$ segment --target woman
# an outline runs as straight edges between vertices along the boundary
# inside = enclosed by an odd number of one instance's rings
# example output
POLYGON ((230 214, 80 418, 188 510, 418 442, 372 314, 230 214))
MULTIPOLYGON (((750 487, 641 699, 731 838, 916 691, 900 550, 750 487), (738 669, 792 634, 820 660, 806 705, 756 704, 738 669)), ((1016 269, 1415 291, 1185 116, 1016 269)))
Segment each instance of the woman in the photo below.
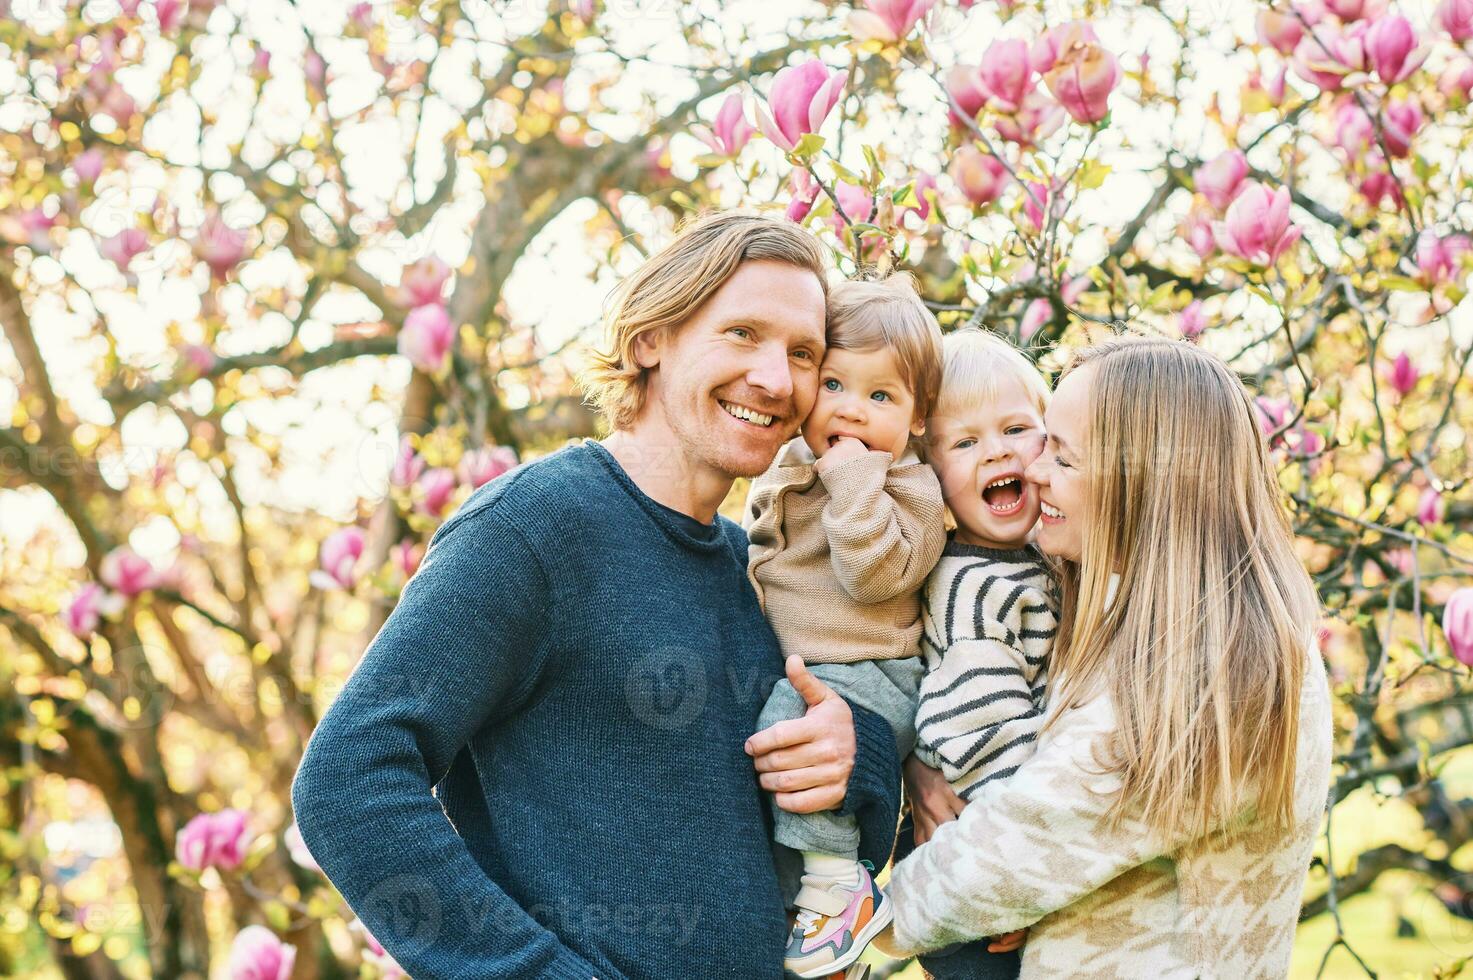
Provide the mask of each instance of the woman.
POLYGON ((1037 544, 1060 561, 1061 626, 1052 656, 1048 720, 1031 760, 963 807, 940 774, 911 762, 912 803, 920 847, 893 869, 890 890, 896 913, 889 951, 909 954, 1032 926, 1023 953, 1022 976, 1233 977, 1282 976, 1287 972, 1304 879, 1328 794, 1332 724, 1327 684, 1312 638, 1319 609, 1312 584, 1300 564, 1253 403, 1223 362, 1186 342, 1136 340, 1111 342, 1077 354, 1060 380, 1046 416, 1049 444, 1028 471, 1045 505, 1037 544))

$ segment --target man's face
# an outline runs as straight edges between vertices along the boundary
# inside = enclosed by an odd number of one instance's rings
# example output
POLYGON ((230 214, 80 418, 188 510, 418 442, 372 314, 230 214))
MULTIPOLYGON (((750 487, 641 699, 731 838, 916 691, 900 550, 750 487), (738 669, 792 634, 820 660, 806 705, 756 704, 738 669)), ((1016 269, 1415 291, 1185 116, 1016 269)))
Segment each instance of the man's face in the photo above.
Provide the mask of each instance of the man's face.
POLYGON ((675 448, 688 458, 729 478, 757 476, 766 470, 783 444, 793 437, 815 401, 819 365, 825 352, 825 303, 822 285, 813 272, 769 259, 744 261, 720 289, 682 325, 663 336, 648 334, 636 341, 636 359, 650 370, 648 410, 662 412, 679 445, 675 448))

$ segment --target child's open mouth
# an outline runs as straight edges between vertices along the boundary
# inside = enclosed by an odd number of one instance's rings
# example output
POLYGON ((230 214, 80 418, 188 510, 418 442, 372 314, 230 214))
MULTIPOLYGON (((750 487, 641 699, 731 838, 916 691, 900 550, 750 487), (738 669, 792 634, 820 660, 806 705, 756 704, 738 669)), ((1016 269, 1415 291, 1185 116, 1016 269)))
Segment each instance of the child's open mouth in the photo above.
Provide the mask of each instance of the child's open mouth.
POLYGON ((1009 516, 1016 513, 1021 509, 1024 499, 1024 489, 1021 479, 1016 476, 1005 476, 992 481, 983 488, 982 497, 991 512, 1000 516, 1009 516))

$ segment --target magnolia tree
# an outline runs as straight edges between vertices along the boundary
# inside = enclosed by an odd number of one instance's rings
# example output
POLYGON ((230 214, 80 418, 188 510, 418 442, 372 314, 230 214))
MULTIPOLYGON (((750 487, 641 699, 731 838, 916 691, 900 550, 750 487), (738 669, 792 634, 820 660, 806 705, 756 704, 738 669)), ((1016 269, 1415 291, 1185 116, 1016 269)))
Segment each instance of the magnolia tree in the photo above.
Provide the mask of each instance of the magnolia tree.
MULTIPOLYGON (((1468 280, 1473 267, 1473 0, 1401 7, 1383 0, 1313 0, 1295 5, 872 1, 863 3, 380 3, 331 10, 268 0, 12 0, 0 25, 0 563, 0 656, 5 848, 0 965, 9 974, 52 960, 65 976, 310 977, 399 971, 326 881, 294 832, 287 789, 307 736, 444 520, 471 492, 522 460, 598 430, 573 385, 581 342, 597 337, 598 297, 689 214, 707 207, 770 206, 829 245, 841 273, 912 269, 944 327, 997 330, 1056 373, 1068 348, 1120 331, 1177 337, 1220 353, 1253 390, 1325 609, 1319 636, 1339 700, 1334 808, 1305 892, 1310 968, 1377 966, 1350 913, 1397 868, 1418 876, 1390 892, 1473 917, 1460 874, 1473 825, 1473 792, 1445 769, 1473 739, 1464 699, 1473 657, 1473 541, 1465 432, 1473 421, 1468 280), (1366 816, 1380 813, 1396 834, 1366 833, 1366 816)), ((1431 914, 1403 922, 1413 934, 1441 929, 1431 914)), ((1434 942, 1429 965, 1468 954, 1434 942)))

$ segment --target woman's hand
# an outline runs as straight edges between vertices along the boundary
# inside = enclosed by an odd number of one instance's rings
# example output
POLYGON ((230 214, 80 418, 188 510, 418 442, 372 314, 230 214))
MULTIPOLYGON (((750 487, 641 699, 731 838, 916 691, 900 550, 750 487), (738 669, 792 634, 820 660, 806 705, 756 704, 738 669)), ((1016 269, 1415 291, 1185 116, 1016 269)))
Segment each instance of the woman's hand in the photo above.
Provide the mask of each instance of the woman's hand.
POLYGON ((749 737, 744 748, 752 756, 761 787, 773 793, 776 804, 791 813, 809 813, 838 808, 843 803, 855 761, 856 743, 852 712, 847 702, 810 672, 798 655, 791 655, 786 662, 787 678, 809 706, 804 717, 780 722, 749 737))
POLYGON ((952 790, 944 774, 911 755, 906 760, 903 768, 906 793, 911 805, 915 845, 919 846, 929 840, 941 824, 955 819, 963 810, 965 802, 952 790))

